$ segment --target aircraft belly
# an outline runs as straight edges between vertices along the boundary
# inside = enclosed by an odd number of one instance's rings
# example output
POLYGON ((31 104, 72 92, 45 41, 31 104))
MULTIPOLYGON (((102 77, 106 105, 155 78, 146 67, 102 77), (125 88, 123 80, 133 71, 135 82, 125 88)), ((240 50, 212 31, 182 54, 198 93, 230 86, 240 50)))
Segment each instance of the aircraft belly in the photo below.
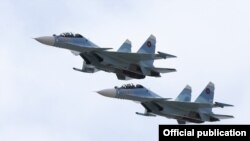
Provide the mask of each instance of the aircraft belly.
POLYGON ((119 74, 120 74, 133 78, 141 79, 145 78, 145 76, 141 71, 139 66, 137 65, 129 64, 122 62, 116 61, 118 60, 114 60, 111 58, 104 58, 104 61, 98 64, 103 66, 103 69, 107 69, 108 67, 108 70, 112 69, 112 72, 119 74))
POLYGON ((102 52, 96 52, 96 54, 97 54, 105 60, 103 61, 107 64, 112 64, 124 67, 128 67, 130 63, 126 61, 127 60, 123 58, 118 56, 119 57, 110 55, 106 52, 104 51, 102 52))
POLYGON ((164 108, 163 109, 162 111, 158 111, 160 110, 156 108, 151 105, 148 104, 147 106, 151 108, 149 109, 153 112, 152 113, 163 116, 169 118, 180 120, 186 121, 190 122, 201 123, 204 121, 202 120, 201 119, 200 114, 197 112, 193 112, 189 110, 184 110, 181 108, 177 108, 174 106, 170 104, 171 105, 166 105, 165 103, 163 107, 162 104, 159 103, 161 102, 157 103, 164 108))
POLYGON ((136 64, 128 64, 124 59, 118 58, 114 56, 104 54, 106 53, 104 52, 84 52, 86 53, 81 53, 82 58, 86 61, 85 62, 90 62, 91 65, 94 65, 97 69, 102 70, 108 72, 113 72, 117 74, 119 74, 132 78, 142 79, 146 77, 145 76, 142 72, 140 66, 139 66, 136 64))
POLYGON ((158 114, 164 116, 168 118, 172 118, 175 119, 189 122, 200 123, 204 122, 204 120, 202 120, 199 114, 199 113, 194 112, 178 111, 172 110, 172 112, 168 111, 169 112, 163 111, 160 113, 158 114))

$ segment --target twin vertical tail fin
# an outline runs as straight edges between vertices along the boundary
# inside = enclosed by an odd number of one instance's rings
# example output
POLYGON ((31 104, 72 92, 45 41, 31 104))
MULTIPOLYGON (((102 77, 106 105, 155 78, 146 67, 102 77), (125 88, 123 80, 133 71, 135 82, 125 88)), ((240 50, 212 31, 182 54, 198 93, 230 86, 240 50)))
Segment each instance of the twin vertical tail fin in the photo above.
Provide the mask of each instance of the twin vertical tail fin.
POLYGON ((188 84, 181 92, 177 97, 175 100, 176 101, 190 102, 191 100, 191 94, 192 90, 190 86, 188 84))
MULTIPOLYGON (((154 35, 150 35, 148 38, 137 52, 138 53, 154 54, 155 52, 156 39, 154 35)), ((131 41, 130 41, 127 39, 121 46, 117 51, 120 52, 131 52, 131 41)))
MULTIPOLYGON (((155 53, 156 43, 156 37, 154 35, 150 35, 148 38, 137 52, 137 53, 148 54, 153 54, 155 53)), ((149 60, 141 61, 141 65, 149 66, 152 67, 154 62, 153 58, 152 60, 149 60)))
POLYGON ((121 46, 117 51, 118 52, 126 52, 130 53, 131 51, 131 45, 132 47, 131 42, 130 40, 129 42, 128 38, 121 46))
POLYGON ((214 92, 215 88, 213 83, 211 82, 209 82, 209 83, 199 96, 197 98, 195 101, 195 102, 200 103, 211 103, 212 105, 214 97, 214 92))
POLYGON ((156 38, 154 35, 150 35, 148 38, 137 52, 138 53, 143 53, 154 54, 155 52, 156 38))

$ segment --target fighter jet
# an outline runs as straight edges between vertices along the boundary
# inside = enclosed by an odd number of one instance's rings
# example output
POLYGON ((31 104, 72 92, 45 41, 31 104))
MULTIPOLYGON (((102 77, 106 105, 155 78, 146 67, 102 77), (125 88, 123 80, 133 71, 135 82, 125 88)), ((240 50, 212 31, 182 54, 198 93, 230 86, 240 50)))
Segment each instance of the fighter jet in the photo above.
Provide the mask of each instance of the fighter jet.
POLYGON ((174 58, 176 56, 161 52, 156 53, 155 55, 156 39, 154 35, 150 35, 150 36, 136 53, 131 53, 131 42, 128 40, 125 41, 117 51, 107 51, 113 48, 101 48, 86 38, 79 34, 67 33, 63 33, 59 35, 47 36, 35 38, 37 41, 46 45, 52 46, 56 47, 70 50, 74 55, 80 55, 83 60, 83 65, 81 69, 73 68, 74 70, 87 73, 94 73, 100 70, 108 72, 112 72, 116 74, 117 78, 120 80, 127 80, 132 78, 137 79, 143 79, 146 77, 144 76, 160 77, 160 73, 164 73, 175 72, 177 69, 169 68, 158 68, 153 66, 154 60, 159 59, 174 58))
POLYGON ((230 115, 221 115, 212 113, 212 108, 218 107, 223 108, 227 106, 233 106, 233 105, 217 102, 213 103, 214 95, 214 85, 211 81, 193 103, 191 100, 191 87, 188 85, 182 90, 175 100, 170 100, 170 98, 164 98, 158 95, 141 85, 128 84, 121 87, 116 87, 112 89, 106 89, 96 92, 104 96, 115 98, 124 99, 135 101, 140 103, 145 109, 145 113, 136 112, 136 114, 144 116, 155 116, 157 115, 172 119, 176 119, 179 124, 185 124, 190 122, 195 123, 211 122, 220 121, 221 119, 234 118, 230 115))

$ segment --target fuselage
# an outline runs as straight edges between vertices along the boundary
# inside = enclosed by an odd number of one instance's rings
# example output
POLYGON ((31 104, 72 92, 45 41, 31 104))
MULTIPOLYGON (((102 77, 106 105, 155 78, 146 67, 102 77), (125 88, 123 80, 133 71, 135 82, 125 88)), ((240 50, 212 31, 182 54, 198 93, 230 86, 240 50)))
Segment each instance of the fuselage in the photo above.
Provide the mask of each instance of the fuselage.
POLYGON ((112 72, 117 74, 121 74, 125 76, 127 76, 131 78, 141 79, 145 78, 145 77, 137 63, 133 64, 125 59, 120 58, 118 57, 114 57, 104 50, 100 51, 96 51, 95 48, 99 48, 100 47, 90 41, 86 38, 79 34, 66 33, 58 35, 48 36, 34 38, 38 41, 44 44, 56 47, 70 50, 70 51, 76 55, 80 55, 86 63, 86 65, 90 65, 96 68, 97 69, 102 70, 108 72, 112 72), (90 50, 93 49, 93 51, 90 50))
MULTIPOLYGON (((105 89, 97 92, 102 95, 113 98, 124 99, 129 100, 136 101, 142 104, 142 106, 146 109, 146 113, 162 116, 183 121, 197 123, 202 123, 206 121, 218 121, 219 119, 214 118, 209 115, 212 113, 205 113, 201 111, 203 110, 197 109, 192 109, 189 107, 182 107, 178 105, 182 102, 178 101, 171 101, 165 100, 160 96, 140 85, 135 86, 131 84, 127 85, 125 85, 121 87, 116 87, 112 89, 105 89)), ((195 102, 183 102, 186 106, 195 102)))

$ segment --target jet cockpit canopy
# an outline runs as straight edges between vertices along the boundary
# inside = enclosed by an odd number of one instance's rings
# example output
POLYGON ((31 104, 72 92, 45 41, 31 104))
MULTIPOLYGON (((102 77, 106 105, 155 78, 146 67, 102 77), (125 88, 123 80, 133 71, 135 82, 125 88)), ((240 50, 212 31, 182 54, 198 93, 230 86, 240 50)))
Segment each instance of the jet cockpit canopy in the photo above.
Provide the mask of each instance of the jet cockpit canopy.
MULTIPOLYGON (((60 37, 64 37, 75 38, 83 38, 83 36, 82 35, 77 33, 75 34, 74 34, 70 32, 64 32, 66 33, 62 33, 58 36, 60 37)), ((55 36, 55 35, 56 34, 52 35, 55 36)))
POLYGON ((131 84, 126 84, 124 85, 123 85, 119 88, 124 89, 133 89, 140 88, 144 88, 142 85, 138 84, 137 85, 131 84))

